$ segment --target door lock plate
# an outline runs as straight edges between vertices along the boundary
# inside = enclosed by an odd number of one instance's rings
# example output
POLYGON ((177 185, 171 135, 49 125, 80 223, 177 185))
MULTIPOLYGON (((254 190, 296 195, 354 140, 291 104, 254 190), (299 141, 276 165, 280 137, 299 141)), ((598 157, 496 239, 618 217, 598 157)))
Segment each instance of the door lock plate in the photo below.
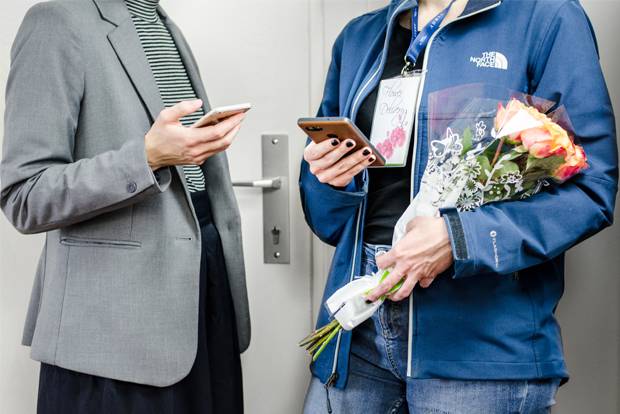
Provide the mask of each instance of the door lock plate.
POLYGON ((285 264, 290 264, 290 213, 289 209, 290 197, 288 136, 283 134, 263 134, 262 139, 262 177, 281 177, 280 188, 263 188, 263 231, 264 253, 264 263, 285 264))

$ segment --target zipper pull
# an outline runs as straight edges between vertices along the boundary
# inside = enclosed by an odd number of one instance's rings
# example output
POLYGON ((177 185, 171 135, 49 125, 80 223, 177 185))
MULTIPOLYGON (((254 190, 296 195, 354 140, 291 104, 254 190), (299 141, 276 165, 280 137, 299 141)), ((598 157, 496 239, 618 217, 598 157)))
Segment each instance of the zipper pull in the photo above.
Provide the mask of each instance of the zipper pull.
POLYGON ((335 371, 328 379, 324 386, 326 393, 326 398, 327 410, 328 414, 332 414, 332 410, 330 398, 329 393, 329 387, 333 386, 333 384, 337 381, 338 375, 335 371))

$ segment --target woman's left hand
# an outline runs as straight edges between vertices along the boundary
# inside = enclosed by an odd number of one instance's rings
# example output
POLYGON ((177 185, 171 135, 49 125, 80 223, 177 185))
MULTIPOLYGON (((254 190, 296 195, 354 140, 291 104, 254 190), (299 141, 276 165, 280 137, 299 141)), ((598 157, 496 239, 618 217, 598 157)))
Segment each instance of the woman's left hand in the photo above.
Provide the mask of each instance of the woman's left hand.
POLYGON ((453 262, 453 256, 449 237, 444 218, 428 217, 417 217, 407 224, 407 234, 388 252, 376 258, 378 269, 392 269, 389 275, 383 282, 367 295, 367 299, 373 302, 390 291, 398 282, 405 278, 403 284, 398 291, 388 297, 394 301, 399 301, 408 297, 417 283, 424 288, 428 287, 437 276, 449 268, 453 262))

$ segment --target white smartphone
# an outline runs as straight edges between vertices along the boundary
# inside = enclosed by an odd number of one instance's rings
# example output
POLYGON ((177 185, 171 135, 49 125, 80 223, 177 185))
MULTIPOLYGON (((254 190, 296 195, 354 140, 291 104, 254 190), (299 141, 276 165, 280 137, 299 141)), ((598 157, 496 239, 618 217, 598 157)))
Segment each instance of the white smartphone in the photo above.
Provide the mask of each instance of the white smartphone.
POLYGON ((252 108, 252 104, 248 103, 226 106, 215 108, 211 110, 205 115, 191 126, 192 128, 196 128, 214 125, 232 116, 242 113, 246 113, 252 108))

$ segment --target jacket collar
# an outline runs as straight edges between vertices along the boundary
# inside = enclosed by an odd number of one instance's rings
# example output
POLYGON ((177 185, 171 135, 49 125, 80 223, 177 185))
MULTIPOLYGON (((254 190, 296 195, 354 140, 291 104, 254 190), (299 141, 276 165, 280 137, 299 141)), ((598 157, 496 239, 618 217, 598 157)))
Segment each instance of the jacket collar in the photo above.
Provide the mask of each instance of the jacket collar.
MULTIPOLYGON (((116 26, 120 26, 131 17, 124 0, 93 0, 102 18, 107 21, 116 26)), ((157 9, 160 15, 162 20, 166 20, 168 16, 160 4, 157 9)))
MULTIPOLYGON (((500 5, 503 0, 469 0, 461 16, 466 17, 480 13, 489 9, 500 5)), ((388 19, 392 17, 393 13, 398 9, 405 10, 411 9, 418 4, 418 0, 392 0, 388 9, 388 19)))

